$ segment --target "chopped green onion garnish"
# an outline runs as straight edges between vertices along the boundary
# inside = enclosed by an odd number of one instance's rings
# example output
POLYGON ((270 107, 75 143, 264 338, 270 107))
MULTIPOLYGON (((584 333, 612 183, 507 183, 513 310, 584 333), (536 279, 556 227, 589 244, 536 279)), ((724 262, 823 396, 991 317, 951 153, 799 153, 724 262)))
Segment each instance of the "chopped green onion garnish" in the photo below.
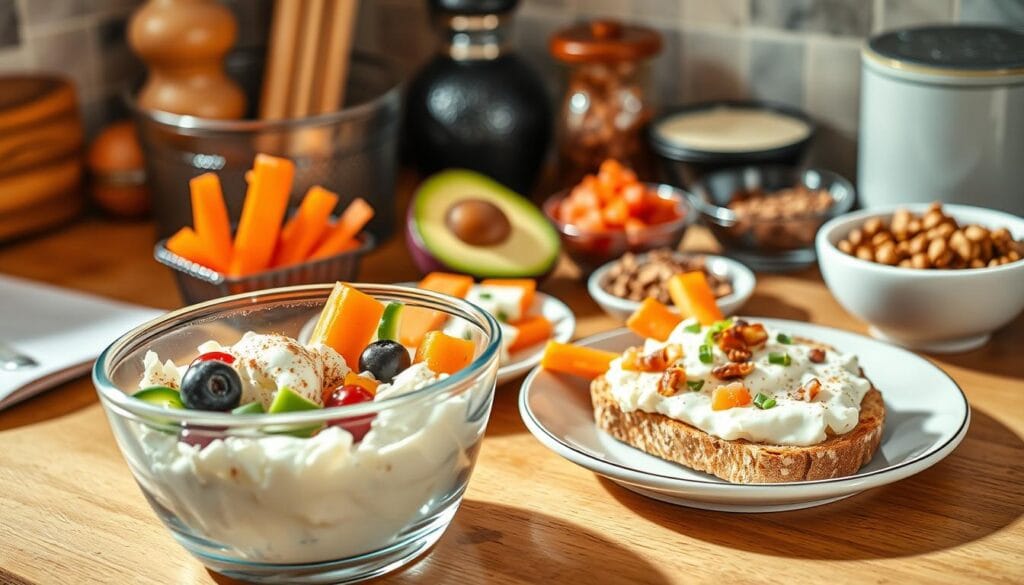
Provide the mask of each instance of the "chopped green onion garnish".
POLYGON ((791 365, 791 358, 788 353, 784 353, 770 352, 768 358, 769 363, 777 365, 787 366, 791 365))
POLYGON ((784 333, 778 333, 776 339, 779 343, 786 344, 792 344, 793 342, 792 338, 788 335, 784 333))
POLYGON ((769 397, 762 393, 758 393, 755 397, 753 401, 754 406, 760 409, 765 410, 772 408, 777 404, 775 399, 769 397))
POLYGON ((718 332, 724 331, 733 325, 733 320, 730 318, 723 320, 713 323, 711 327, 718 332))
POLYGON ((731 318, 713 323, 710 327, 705 337, 705 342, 709 345, 713 343, 715 335, 720 333, 733 325, 733 321, 731 318))
POLYGON ((485 300, 490 300, 494 297, 491 293, 487 292, 482 292, 478 294, 479 298, 485 300))
POLYGON ((699 360, 705 364, 709 364, 713 362, 713 358, 712 347, 710 344, 702 344, 699 348, 699 360))
POLYGON ((496 319, 502 322, 508 322, 508 315, 506 312, 499 310, 495 315, 496 319))
POLYGON ((691 333, 699 333, 701 329, 701 324, 698 322, 685 326, 684 331, 691 333))
POLYGON ((694 381, 686 381, 687 385, 691 391, 700 391, 702 388, 705 382, 704 380, 698 380, 694 381))

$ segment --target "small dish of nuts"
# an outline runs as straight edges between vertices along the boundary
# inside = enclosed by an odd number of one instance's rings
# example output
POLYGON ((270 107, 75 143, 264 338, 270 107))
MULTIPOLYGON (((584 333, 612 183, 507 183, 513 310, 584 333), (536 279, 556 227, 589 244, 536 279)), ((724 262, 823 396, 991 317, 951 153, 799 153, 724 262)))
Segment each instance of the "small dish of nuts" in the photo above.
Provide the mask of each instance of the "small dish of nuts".
POLYGON ((588 281, 588 293, 609 315, 624 321, 640 304, 645 298, 651 297, 671 306, 671 300, 668 290, 668 281, 675 274, 694 271, 703 271, 716 297, 717 303, 724 314, 731 314, 738 310, 752 294, 756 281, 753 272, 738 261, 721 256, 679 252, 664 247, 644 254, 627 253, 617 260, 605 264, 592 273, 588 281))
POLYGON ((824 222, 849 210, 855 198, 854 188, 847 180, 835 173, 822 169, 802 169, 780 166, 751 166, 726 169, 710 174, 690 186, 691 201, 700 212, 702 222, 706 224, 729 255, 737 258, 757 270, 782 271, 803 268, 815 262, 814 242, 815 234, 824 222))
POLYGON ((820 271, 831 293, 846 310, 870 324, 869 332, 876 337, 917 350, 938 353, 963 352, 984 345, 994 331, 1010 323, 1024 308, 1024 248, 1024 218, 995 210, 962 205, 912 204, 853 212, 829 221, 818 232, 816 243, 820 271))
POLYGON ((925 269, 973 269, 998 266, 1021 260, 1024 249, 1024 241, 1016 241, 1006 227, 991 229, 975 223, 962 225, 953 217, 945 213, 941 204, 937 202, 931 204, 923 214, 917 215, 907 209, 897 209, 888 221, 878 217, 871 218, 853 230, 837 244, 838 249, 863 260, 904 268, 925 269))

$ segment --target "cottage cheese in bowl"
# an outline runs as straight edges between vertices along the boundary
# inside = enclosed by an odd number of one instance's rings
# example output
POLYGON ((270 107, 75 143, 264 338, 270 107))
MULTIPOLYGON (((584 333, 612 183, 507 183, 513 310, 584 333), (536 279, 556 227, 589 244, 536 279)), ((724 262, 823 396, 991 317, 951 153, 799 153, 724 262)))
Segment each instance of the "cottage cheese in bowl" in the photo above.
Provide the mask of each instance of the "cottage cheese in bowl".
MULTIPOLYGON (((203 446, 181 441, 178 436, 139 425, 141 455, 135 463, 148 481, 149 495, 195 532, 212 541, 228 544, 247 559, 257 562, 282 563, 315 562, 357 555, 384 547, 421 516, 420 510, 457 495, 456 479, 471 465, 471 452, 483 432, 483 423, 467 423, 468 394, 427 405, 423 401, 380 412, 368 433, 357 445, 346 429, 332 425, 309 439, 289 436, 228 436, 203 446)), ((376 396, 384 398, 417 390, 444 377, 432 373, 421 363, 404 370, 390 385, 381 385, 376 396)))
POLYGON ((315 583, 360 580, 388 572, 418 557, 441 537, 454 515, 469 480, 490 411, 498 368, 500 329, 493 317, 467 302, 398 286, 337 283, 333 286, 290 287, 230 297, 173 312, 126 334, 99 356, 93 376, 117 443, 150 505, 178 542, 210 569, 245 581, 315 583), (467 321, 466 338, 453 338, 434 328, 426 328, 417 343, 396 342, 397 316, 409 305, 467 321), (317 328, 306 342, 297 341, 304 326, 318 313, 317 328))

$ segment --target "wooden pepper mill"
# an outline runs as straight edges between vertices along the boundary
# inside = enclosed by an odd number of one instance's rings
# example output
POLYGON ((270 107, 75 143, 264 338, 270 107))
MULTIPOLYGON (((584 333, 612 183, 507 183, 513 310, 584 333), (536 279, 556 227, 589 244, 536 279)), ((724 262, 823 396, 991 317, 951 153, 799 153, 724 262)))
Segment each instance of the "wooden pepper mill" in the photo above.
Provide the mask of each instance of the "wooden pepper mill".
POLYGON ((223 66, 224 56, 236 41, 237 23, 232 13, 214 0, 148 0, 132 15, 128 29, 128 40, 135 53, 146 63, 150 74, 136 97, 140 107, 185 115, 219 119, 241 118, 245 113, 245 97, 240 87, 225 75, 223 66))

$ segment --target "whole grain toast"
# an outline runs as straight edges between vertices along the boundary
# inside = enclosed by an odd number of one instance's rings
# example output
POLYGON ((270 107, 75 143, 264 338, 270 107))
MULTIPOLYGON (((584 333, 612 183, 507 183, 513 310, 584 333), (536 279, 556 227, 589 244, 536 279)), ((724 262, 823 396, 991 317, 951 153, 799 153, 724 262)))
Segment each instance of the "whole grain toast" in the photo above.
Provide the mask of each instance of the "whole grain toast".
POLYGON ((873 386, 863 398, 858 425, 847 433, 828 437, 823 443, 805 447, 753 443, 745 440, 723 440, 683 422, 659 414, 640 411, 624 412, 612 396, 610 385, 602 375, 591 383, 591 397, 597 426, 617 439, 654 456, 715 475, 732 483, 772 483, 819 480, 852 475, 871 460, 880 443, 885 415, 885 409, 881 393, 873 386))

